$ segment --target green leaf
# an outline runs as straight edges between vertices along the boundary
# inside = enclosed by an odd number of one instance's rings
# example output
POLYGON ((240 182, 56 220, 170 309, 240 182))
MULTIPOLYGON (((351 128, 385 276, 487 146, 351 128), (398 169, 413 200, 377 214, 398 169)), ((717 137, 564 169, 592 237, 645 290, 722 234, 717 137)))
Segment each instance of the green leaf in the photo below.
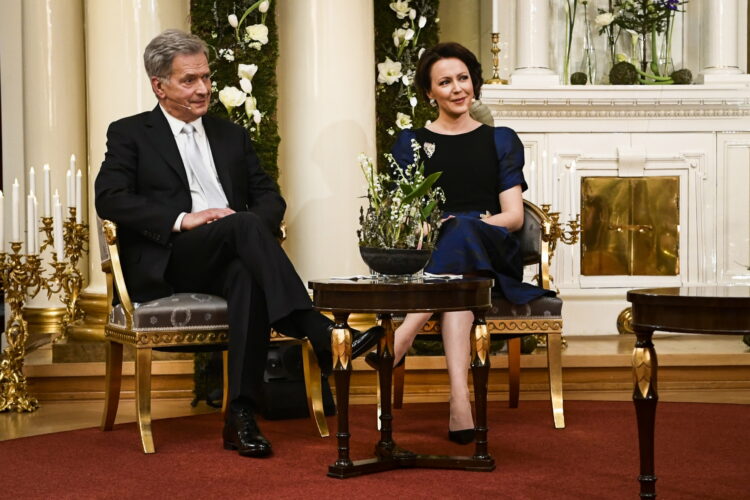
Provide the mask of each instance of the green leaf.
POLYGON ((403 202, 405 204, 409 203, 413 200, 421 197, 428 193, 428 192, 436 181, 441 176, 442 172, 435 172, 429 176, 410 193, 405 196, 403 202))
POLYGON ((258 8, 260 4, 264 0, 258 0, 246 10, 240 19, 238 23, 237 31, 238 30, 239 32, 240 27, 249 14, 254 10, 258 8))
POLYGON ((428 219, 437 205, 437 200, 431 200, 433 201, 429 202, 426 206, 422 208, 421 213, 421 220, 424 221, 428 219))

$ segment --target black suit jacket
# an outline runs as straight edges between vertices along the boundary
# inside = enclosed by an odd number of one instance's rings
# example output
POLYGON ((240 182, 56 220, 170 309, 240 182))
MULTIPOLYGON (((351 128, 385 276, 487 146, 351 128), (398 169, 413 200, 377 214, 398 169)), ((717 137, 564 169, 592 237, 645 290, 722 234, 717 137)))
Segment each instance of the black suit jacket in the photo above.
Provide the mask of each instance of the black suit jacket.
MULTIPOLYGON (((125 278, 132 299, 139 303, 172 294, 173 290, 164 278, 174 234, 171 229, 180 213, 191 211, 192 202, 186 172, 174 136, 158 104, 153 110, 112 122, 107 132, 107 150, 103 164, 95 182, 96 207, 99 217, 111 220, 118 224, 120 250, 125 278)), ((217 173, 231 208, 236 211, 251 211, 258 215, 273 233, 277 232, 286 207, 274 183, 262 170, 245 129, 229 121, 205 115, 203 121, 217 173)))

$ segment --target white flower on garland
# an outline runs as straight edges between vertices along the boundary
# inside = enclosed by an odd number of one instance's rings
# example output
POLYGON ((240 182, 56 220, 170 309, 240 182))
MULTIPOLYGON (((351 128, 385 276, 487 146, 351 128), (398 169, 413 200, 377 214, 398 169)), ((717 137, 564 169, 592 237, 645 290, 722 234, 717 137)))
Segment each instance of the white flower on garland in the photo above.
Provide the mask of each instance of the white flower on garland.
POLYGON ((418 27, 421 29, 425 27, 427 20, 425 16, 420 16, 418 22, 418 27))
POLYGON ((225 86, 219 93, 219 100, 225 107, 230 114, 233 109, 243 104, 247 97, 243 91, 233 86, 225 86))
POLYGON ((257 101, 255 97, 249 96, 248 96, 245 101, 245 111, 248 117, 248 118, 252 118, 253 113, 257 110, 257 101))
POLYGON ((246 26, 246 33, 251 40, 255 40, 261 44, 268 44, 268 27, 263 24, 254 24, 256 25, 246 26))
POLYGON ((393 33, 393 40, 394 44, 397 48, 401 46, 404 41, 408 41, 413 38, 415 33, 414 30, 410 29, 396 28, 393 33))
POLYGON ((265 0, 261 2, 258 8, 259 12, 264 13, 264 14, 268 11, 269 7, 269 1, 265 0))
POLYGON ((258 69, 258 66, 254 64, 238 64, 238 77, 247 79, 252 80, 258 69))
POLYGON ((250 80, 246 78, 241 78, 240 81, 240 86, 245 93, 250 94, 252 93, 253 86, 250 80))
POLYGON ((602 27, 610 25, 614 21, 615 17, 613 13, 609 12, 604 12, 604 13, 597 15, 595 19, 595 24, 602 27))
POLYGON ((387 56, 385 61, 377 64, 379 74, 378 75, 378 82, 390 85, 396 82, 401 78, 402 74, 401 70, 402 66, 400 62, 395 62, 390 59, 387 56))
POLYGON ((255 124, 258 125, 260 124, 262 117, 262 115, 259 110, 255 109, 252 113, 252 117, 255 124))
POLYGON ((406 18, 409 14, 410 10, 411 10, 408 3, 409 0, 397 0, 389 4, 389 6, 396 14, 398 19, 402 19, 406 18))
POLYGON ((238 19, 236 15, 234 14, 232 14, 228 16, 228 22, 232 28, 237 28, 238 24, 238 19))
POLYGON ((396 120, 396 125, 401 129, 407 129, 412 127, 412 121, 410 116, 404 113, 398 112, 396 120))
POLYGON ((220 49, 218 53, 220 57, 222 57, 228 61, 230 62, 234 61, 234 53, 232 49, 220 49))

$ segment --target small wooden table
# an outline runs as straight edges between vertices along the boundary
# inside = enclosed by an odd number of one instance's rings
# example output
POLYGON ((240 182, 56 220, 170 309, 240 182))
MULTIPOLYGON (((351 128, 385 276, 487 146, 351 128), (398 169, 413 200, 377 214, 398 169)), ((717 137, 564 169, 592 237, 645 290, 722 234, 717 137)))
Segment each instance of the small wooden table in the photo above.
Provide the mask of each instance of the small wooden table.
POLYGON ((338 460, 329 467, 329 477, 344 478, 405 467, 443 468, 482 471, 494 471, 495 463, 487 449, 487 383, 490 365, 489 352, 489 336, 484 318, 486 312, 491 306, 491 289, 493 282, 490 278, 466 278, 458 280, 432 279, 420 281, 377 281, 368 279, 310 281, 308 287, 313 290, 313 301, 316 309, 333 313, 336 322, 332 335, 332 344, 338 418, 338 460), (472 366, 476 413, 476 439, 474 456, 452 456, 420 455, 398 447, 392 437, 391 391, 394 354, 394 331, 392 315, 414 312, 445 312, 471 309, 476 318, 472 329, 472 366), (386 333, 379 343, 380 368, 378 373, 381 392, 380 439, 375 448, 375 458, 353 461, 349 457, 349 431, 348 410, 351 367, 351 335, 346 322, 350 313, 374 313, 378 315, 386 333))
POLYGON ((654 447, 654 426, 657 401, 657 358, 651 335, 656 330, 703 334, 741 335, 750 333, 750 286, 735 286, 730 287, 702 287, 662 288, 634 290, 627 293, 627 300, 632 303, 632 326, 637 338, 633 355, 633 365, 635 385, 633 395, 638 425, 640 456, 640 498, 655 498, 654 447))

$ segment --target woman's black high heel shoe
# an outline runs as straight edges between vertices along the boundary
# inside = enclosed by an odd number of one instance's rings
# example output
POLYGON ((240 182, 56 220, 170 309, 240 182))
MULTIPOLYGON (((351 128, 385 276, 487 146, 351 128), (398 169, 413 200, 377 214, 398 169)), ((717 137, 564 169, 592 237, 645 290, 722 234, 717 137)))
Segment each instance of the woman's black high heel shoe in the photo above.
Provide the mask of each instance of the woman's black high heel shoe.
POLYGON ((474 441, 475 437, 475 431, 474 427, 469 429, 460 430, 454 431, 448 431, 448 436, 450 441, 463 445, 468 444, 474 441))
MULTIPOLYGON (((376 351, 371 351, 364 358, 366 363, 373 369, 378 370, 379 364, 379 357, 376 351)), ((401 359, 395 366, 396 367, 402 366, 405 363, 405 354, 401 359)))

